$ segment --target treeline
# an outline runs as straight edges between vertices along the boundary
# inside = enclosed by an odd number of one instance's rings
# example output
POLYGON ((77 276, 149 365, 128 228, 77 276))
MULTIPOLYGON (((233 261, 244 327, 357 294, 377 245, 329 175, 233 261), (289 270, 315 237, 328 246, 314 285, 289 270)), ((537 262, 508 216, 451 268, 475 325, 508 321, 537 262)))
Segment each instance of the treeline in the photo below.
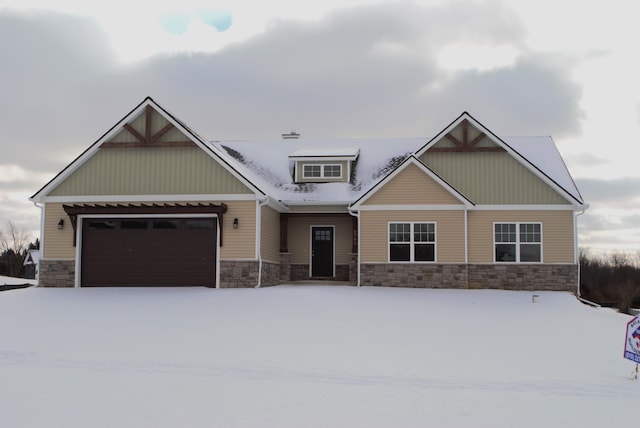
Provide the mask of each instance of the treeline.
POLYGON ((603 256, 593 256, 582 250, 579 257, 581 277, 581 297, 604 306, 614 307, 627 314, 630 308, 640 308, 640 260, 636 257, 619 252, 603 256))
POLYGON ((14 277, 24 277, 25 270, 24 261, 28 250, 32 248, 38 248, 39 244, 38 240, 30 244, 30 235, 24 229, 18 228, 12 221, 7 221, 5 225, 0 226, 0 275, 14 277))

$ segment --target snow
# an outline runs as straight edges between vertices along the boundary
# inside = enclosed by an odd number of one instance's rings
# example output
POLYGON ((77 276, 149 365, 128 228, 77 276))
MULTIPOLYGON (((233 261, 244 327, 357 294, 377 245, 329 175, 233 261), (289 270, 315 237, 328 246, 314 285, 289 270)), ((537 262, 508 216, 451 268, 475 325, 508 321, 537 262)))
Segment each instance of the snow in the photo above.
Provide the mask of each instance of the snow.
MULTIPOLYGON (((298 201, 312 201, 334 203, 357 200, 381 178, 381 172, 389 172, 389 165, 399 165, 398 158, 403 159, 423 147, 428 138, 369 138, 365 139, 302 139, 246 141, 226 141, 207 143, 220 153, 224 153, 230 164, 259 187, 278 200, 294 203, 298 201), (347 156, 359 153, 355 169, 355 187, 348 183, 326 183, 302 186, 292 183, 292 159, 298 159, 305 156, 347 156), (242 162, 230 156, 225 147, 240 153, 243 158, 242 162)), ((519 137, 500 137, 505 142, 571 195, 578 201, 582 202, 582 198, 552 138, 547 136, 519 137)))
POLYGON ((436 290, 331 286, 279 286, 259 289, 162 288, 158 289, 53 289, 33 288, 0 292, 0 412, 3 426, 20 427, 42 426, 231 427, 425 427, 517 427, 564 426, 601 427, 632 422, 640 395, 640 382, 628 380, 634 364, 622 358, 625 327, 630 317, 609 310, 582 305, 570 293, 540 292, 536 303, 532 303, 532 293, 489 290, 436 290))
POLYGON ((10 277, 4 276, 0 276, 0 285, 17 285, 30 284, 35 285, 37 284, 37 280, 10 277))

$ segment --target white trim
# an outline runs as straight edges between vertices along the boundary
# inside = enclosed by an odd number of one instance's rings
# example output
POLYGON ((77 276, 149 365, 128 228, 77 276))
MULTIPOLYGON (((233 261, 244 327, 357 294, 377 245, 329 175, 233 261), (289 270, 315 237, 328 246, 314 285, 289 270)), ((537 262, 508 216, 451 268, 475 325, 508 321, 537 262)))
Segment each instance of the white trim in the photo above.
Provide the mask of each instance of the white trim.
POLYGON ((319 179, 341 181, 345 180, 344 171, 342 164, 332 163, 306 163, 300 162, 300 166, 302 170, 302 180, 308 180, 319 179), (325 167, 339 167, 340 171, 340 175, 336 176, 329 176, 325 174, 325 167), (320 167, 320 176, 310 175, 305 175, 305 167, 320 167))
POLYGON ((330 162, 341 161, 339 162, 345 161, 349 162, 357 160, 358 155, 353 155, 351 156, 290 156, 288 157, 290 161, 301 162, 330 162))
POLYGON ((309 242, 309 278, 313 277, 313 241, 314 243, 313 234, 313 228, 331 228, 332 230, 332 277, 335 277, 336 262, 335 255, 336 238, 335 229, 335 225, 310 225, 309 232, 310 241, 309 242))
MULTIPOLYGON (((543 229, 543 222, 537 221, 494 221, 492 224, 492 233, 493 245, 492 249, 493 253, 493 263, 510 265, 515 264, 533 264, 538 265, 544 263, 543 229), (520 224, 538 224, 540 227, 540 261, 528 261, 522 262, 520 259, 520 245, 524 243, 520 242, 520 224), (512 261, 496 261, 496 251, 495 230, 495 224, 512 224, 516 226, 515 234, 516 236, 516 241, 512 243, 510 242, 501 244, 511 244, 515 245, 516 253, 516 260, 512 261)), ((525 243, 524 244, 534 244, 536 243, 525 243)))
POLYGON ((544 204, 537 205, 476 205, 472 210, 483 211, 518 211, 522 210, 527 211, 574 211, 578 208, 573 205, 568 205, 544 204))
MULTIPOLYGON (((388 221, 387 224, 387 263, 394 264, 404 264, 408 263, 415 264, 436 264, 438 259, 437 254, 437 243, 438 239, 437 226, 437 221, 388 221), (434 247, 434 261, 415 261, 415 249, 416 241, 414 241, 414 228, 415 224, 434 224, 434 239, 433 243, 434 247), (392 243, 390 240, 390 224, 410 224, 410 241, 406 242, 399 242, 392 243), (395 261, 391 261, 390 248, 392 244, 407 244, 410 248, 410 260, 395 261)), ((427 245, 431 243, 430 241, 426 241, 427 245)))
POLYGON ((200 213, 196 214, 179 214, 175 213, 161 214, 128 214, 94 214, 78 215, 77 219, 76 234, 76 257, 75 262, 76 266, 75 279, 75 287, 78 288, 82 287, 81 280, 81 269, 82 239, 83 223, 85 219, 98 218, 186 218, 216 218, 217 231, 216 238, 216 274, 214 279, 215 283, 215 288, 219 288, 219 283, 220 243, 220 222, 217 214, 200 213))
POLYGON ((98 202, 170 202, 174 201, 185 202, 190 201, 194 202, 203 201, 242 201, 257 200, 259 195, 253 194, 162 194, 160 195, 99 195, 63 196, 43 197, 41 202, 52 203, 98 202))
POLYGON ((366 205, 360 207, 360 211, 454 211, 467 210, 467 207, 464 205, 428 205, 366 205))

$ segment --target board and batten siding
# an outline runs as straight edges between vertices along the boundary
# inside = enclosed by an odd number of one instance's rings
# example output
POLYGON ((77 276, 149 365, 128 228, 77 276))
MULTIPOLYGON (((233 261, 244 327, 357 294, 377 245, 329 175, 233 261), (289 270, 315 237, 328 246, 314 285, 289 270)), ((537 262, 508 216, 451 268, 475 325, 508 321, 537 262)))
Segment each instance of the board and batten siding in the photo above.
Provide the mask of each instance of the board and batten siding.
POLYGON ((279 263, 280 257, 280 253, 279 249, 280 245, 280 214, 272 208, 268 206, 262 206, 261 229, 261 254, 264 261, 279 263))
POLYGON ((441 263, 465 263, 464 238, 464 211, 460 210, 446 211, 448 210, 422 211, 406 210, 408 211, 360 211, 360 259, 362 263, 388 263, 389 233, 389 222, 436 222, 436 262, 441 263))
POLYGON ((568 204, 570 203, 555 190, 506 152, 475 152, 471 153, 451 152, 427 152, 419 158, 441 177, 474 203, 479 204, 568 204))
POLYGON ((54 188, 47 196, 140 195, 203 194, 251 194, 251 190, 199 147, 191 147, 115 148, 101 148, 89 159, 68 177, 54 188))
POLYGON ((406 204, 444 205, 461 204, 460 200, 455 197, 438 183, 414 165, 408 165, 404 170, 377 190, 361 205, 383 205, 406 204))
POLYGON ((351 215, 340 216, 323 217, 303 216, 299 217, 293 216, 289 217, 288 222, 288 249, 291 256, 291 264, 309 264, 310 260, 310 242, 311 226, 335 226, 334 242, 335 248, 335 264, 346 264, 350 263, 350 255, 352 250, 353 222, 351 215))
MULTIPOLYGON (((232 259, 255 260, 256 214, 256 201, 232 201, 226 202, 228 209, 223 218, 223 245, 220 250, 220 256, 221 260, 232 259), (233 218, 238 218, 239 228, 233 229, 233 218)), ((43 259, 76 259, 76 248, 73 244, 73 229, 69 218, 64 211, 62 203, 45 203, 45 209, 43 259), (64 219, 64 227, 61 231, 56 227, 60 219, 64 219)), ((120 201, 113 204, 121 203, 126 204, 136 202, 128 201, 120 201)), ((177 213, 175 217, 181 217, 177 213)), ((197 203, 202 201, 191 201, 197 203)), ((178 203, 185 203, 183 200, 178 203)))
POLYGON ((574 263, 574 215, 572 210, 532 211, 510 211, 468 211, 468 239, 469 263, 494 263, 494 229, 493 224, 497 222, 508 223, 521 222, 542 223, 542 238, 543 246, 542 251, 543 263, 574 263))

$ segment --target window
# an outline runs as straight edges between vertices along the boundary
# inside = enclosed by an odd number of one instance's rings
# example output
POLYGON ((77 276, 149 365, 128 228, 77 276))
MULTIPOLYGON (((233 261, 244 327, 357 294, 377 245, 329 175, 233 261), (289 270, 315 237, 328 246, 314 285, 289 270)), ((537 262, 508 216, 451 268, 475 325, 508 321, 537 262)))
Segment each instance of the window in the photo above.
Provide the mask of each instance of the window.
POLYGON ((541 240, 542 236, 540 223, 496 223, 494 226, 494 236, 495 262, 542 262, 542 257, 541 240))
POLYGON ((306 164, 308 165, 303 165, 303 178, 342 178, 342 166, 339 164, 332 164, 326 165, 316 164, 310 165, 306 164))
POLYGON ((389 261, 422 262, 435 262, 435 223, 389 223, 389 261))
POLYGON ((321 177, 321 165, 304 165, 303 170, 303 177, 308 178, 321 177))

